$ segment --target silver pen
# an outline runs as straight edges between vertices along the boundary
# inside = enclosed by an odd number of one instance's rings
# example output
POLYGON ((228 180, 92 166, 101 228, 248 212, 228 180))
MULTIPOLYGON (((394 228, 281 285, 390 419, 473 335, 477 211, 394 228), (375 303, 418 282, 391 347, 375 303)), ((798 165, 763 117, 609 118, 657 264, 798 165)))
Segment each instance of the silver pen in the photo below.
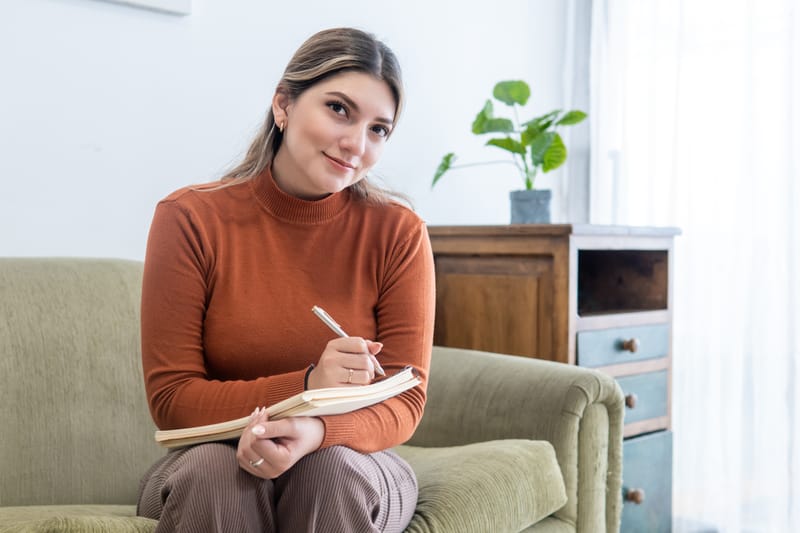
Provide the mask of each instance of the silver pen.
MULTIPOLYGON (((319 318, 333 331, 339 336, 345 338, 349 336, 333 318, 323 309, 317 306, 312 306, 312 312, 319 318)), ((384 370, 374 355, 370 354, 372 357, 375 365, 375 369, 378 374, 382 376, 386 375, 384 370)))

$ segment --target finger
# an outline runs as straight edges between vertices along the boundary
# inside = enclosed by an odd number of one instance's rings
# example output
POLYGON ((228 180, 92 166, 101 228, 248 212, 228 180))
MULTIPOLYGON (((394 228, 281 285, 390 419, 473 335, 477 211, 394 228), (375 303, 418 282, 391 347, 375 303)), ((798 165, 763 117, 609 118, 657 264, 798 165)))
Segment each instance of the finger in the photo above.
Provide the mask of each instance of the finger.
MULTIPOLYGON (((269 420, 266 407, 259 408, 253 417, 251 415, 251 422, 245 430, 245 432, 249 432, 251 438, 258 438, 265 434, 267 430, 269 420)), ((268 436, 263 438, 269 438, 268 436)))
POLYGON ((272 440, 268 438, 263 440, 253 439, 248 447, 243 452, 238 461, 241 468, 247 471, 253 475, 265 479, 270 479, 275 476, 276 468, 274 460, 279 452, 279 446, 272 440))
POLYGON ((337 364, 341 365, 343 368, 347 369, 351 368, 355 370, 359 370, 374 371, 374 361, 371 355, 365 352, 361 354, 351 354, 343 356, 337 360, 337 364))
POLYGON ((342 383, 345 385, 365 385, 371 383, 374 378, 374 372, 366 370, 346 369, 346 377, 342 383))
POLYGON ((268 419, 266 407, 258 407, 251 413, 248 426, 244 430, 237 453, 237 462, 242 469, 253 475, 261 478, 268 479, 272 468, 269 462, 269 455, 261 450, 256 449, 255 445, 259 442, 256 437, 260 434, 265 432, 268 419))
POLYGON ((263 414, 266 412, 266 407, 256 407, 254 411, 249 415, 249 424, 251 424, 255 421, 263 414))
POLYGON ((265 462, 259 465, 258 470, 261 477, 265 477, 272 478, 286 471, 293 462, 291 456, 291 448, 284 444, 280 444, 281 439, 274 439, 257 440, 253 444, 252 450, 260 456, 265 458, 265 462))
POLYGON ((245 448, 240 448, 237 452, 237 462, 242 469, 250 473, 259 477, 263 477, 264 473, 258 469, 266 465, 266 460, 262 461, 260 460, 262 456, 258 455, 256 451, 252 449, 252 445, 245 448))
POLYGON ((271 441, 285 437, 292 438, 296 436, 295 426, 290 417, 286 419, 267 421, 254 425, 250 431, 255 442, 265 442, 270 441, 270 451, 275 447, 277 447, 277 443, 271 441))
POLYGON ((260 478, 267 479, 271 478, 272 469, 270 464, 265 461, 260 463, 256 459, 252 463, 247 459, 240 462, 240 467, 255 476, 260 478))
POLYGON ((367 385, 371 383, 375 378, 375 371, 373 370, 371 371, 362 371, 354 373, 354 377, 359 385, 367 385))
POLYGON ((374 372, 381 376, 385 376, 386 374, 375 355, 370 354, 370 359, 373 364, 374 368, 374 372))
POLYGON ((250 468, 258 472, 259 467, 265 464, 266 460, 260 456, 255 456, 252 458, 245 458, 250 468))
POLYGON ((369 352, 366 340, 360 337, 346 337, 344 338, 340 338, 334 339, 329 342, 329 345, 339 352, 354 354, 367 353, 369 352))
POLYGON ((367 341, 367 345, 370 355, 371 360, 375 369, 376 373, 381 376, 385 376, 386 374, 376 356, 383 349, 383 344, 379 342, 375 341, 367 341))

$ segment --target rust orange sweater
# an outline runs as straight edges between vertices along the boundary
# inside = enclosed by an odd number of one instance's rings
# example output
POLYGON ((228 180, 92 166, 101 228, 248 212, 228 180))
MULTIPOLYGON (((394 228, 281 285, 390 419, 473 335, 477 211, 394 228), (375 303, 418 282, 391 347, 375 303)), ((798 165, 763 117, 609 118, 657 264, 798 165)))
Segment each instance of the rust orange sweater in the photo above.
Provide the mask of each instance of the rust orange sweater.
POLYGON ((347 414, 324 417, 325 435, 322 446, 344 445, 363 452, 374 452, 402 443, 410 437, 422 417, 431 351, 435 300, 433 262, 426 226, 412 211, 395 204, 379 206, 358 200, 346 190, 318 201, 305 201, 281 192, 267 172, 253 180, 220 189, 183 188, 158 203, 150 231, 145 262, 141 313, 143 370, 150 409, 157 427, 167 429, 213 423, 248 415, 256 406, 271 405, 303 390, 306 370, 321 354, 333 334, 310 310, 316 304, 327 310, 350 335, 381 341, 385 345, 378 358, 389 376, 409 364, 416 368, 423 384, 375 406, 347 414))

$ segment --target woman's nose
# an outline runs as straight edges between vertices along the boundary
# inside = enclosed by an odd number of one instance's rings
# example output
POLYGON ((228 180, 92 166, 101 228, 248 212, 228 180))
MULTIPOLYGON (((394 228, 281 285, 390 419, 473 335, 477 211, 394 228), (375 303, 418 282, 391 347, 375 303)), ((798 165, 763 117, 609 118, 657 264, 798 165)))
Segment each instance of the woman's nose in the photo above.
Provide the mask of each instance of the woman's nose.
POLYGON ((346 130, 340 141, 340 145, 350 153, 354 155, 361 155, 365 152, 367 133, 366 129, 357 125, 354 125, 346 130))

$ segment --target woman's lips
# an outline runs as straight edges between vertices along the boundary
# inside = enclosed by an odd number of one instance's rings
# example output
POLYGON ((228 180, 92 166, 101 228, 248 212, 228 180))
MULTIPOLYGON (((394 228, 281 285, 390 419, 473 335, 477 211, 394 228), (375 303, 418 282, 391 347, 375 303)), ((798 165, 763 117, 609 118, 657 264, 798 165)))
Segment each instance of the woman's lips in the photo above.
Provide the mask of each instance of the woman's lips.
POLYGON ((344 170, 354 170, 355 166, 351 164, 337 158, 331 156, 323 152, 326 158, 335 166, 344 170))

